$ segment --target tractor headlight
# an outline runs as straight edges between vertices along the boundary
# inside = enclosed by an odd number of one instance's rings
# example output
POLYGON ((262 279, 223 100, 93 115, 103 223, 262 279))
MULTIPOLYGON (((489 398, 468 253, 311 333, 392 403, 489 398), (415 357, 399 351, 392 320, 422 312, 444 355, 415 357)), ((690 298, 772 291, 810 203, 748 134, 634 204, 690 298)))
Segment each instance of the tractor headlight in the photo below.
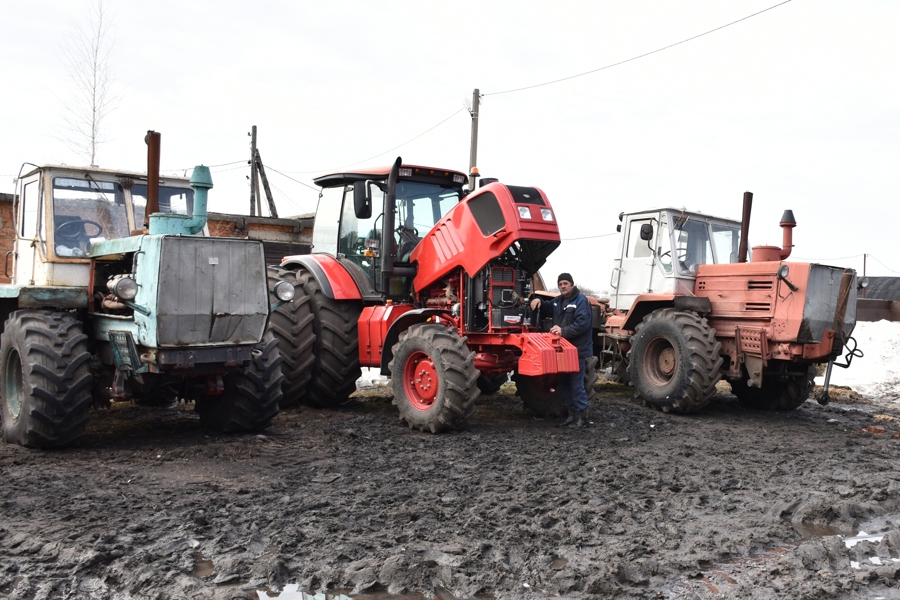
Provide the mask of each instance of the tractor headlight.
POLYGON ((789 275, 790 270, 788 265, 783 264, 778 268, 777 273, 777 277, 782 280, 786 280, 789 275))
POLYGON ((554 218, 552 210, 547 208, 541 208, 541 215, 544 221, 553 222, 554 218))
POLYGON ((280 281, 273 287, 273 292, 280 301, 287 302, 293 299, 295 293, 295 289, 293 285, 285 281, 280 281))
POLYGON ((109 280, 107 285, 110 292, 120 299, 130 301, 135 298, 138 290, 138 286, 133 278, 128 275, 117 275, 109 280))
POLYGON ((526 206, 519 206, 518 211, 520 218, 525 219, 532 219, 530 208, 526 206))
POLYGON ((869 277, 865 276, 858 279, 858 289, 864 289, 868 287, 869 283, 869 277))

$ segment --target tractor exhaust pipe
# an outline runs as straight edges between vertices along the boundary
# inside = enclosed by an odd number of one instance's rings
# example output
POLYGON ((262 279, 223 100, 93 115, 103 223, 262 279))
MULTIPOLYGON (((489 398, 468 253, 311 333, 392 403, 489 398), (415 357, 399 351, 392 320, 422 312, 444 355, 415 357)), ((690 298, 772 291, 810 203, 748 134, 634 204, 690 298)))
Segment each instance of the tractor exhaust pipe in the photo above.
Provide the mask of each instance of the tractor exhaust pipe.
POLYGON ((148 166, 147 170, 148 184, 148 196, 144 219, 143 227, 148 229, 150 215, 159 212, 159 176, 161 144, 161 134, 150 129, 145 137, 145 142, 148 147, 148 166))
POLYGON ((396 252, 394 237, 394 210, 396 199, 396 188, 402 161, 402 157, 397 157, 390 171, 387 184, 387 190, 383 212, 383 226, 381 262, 382 272, 382 290, 385 294, 390 295, 390 281, 394 267, 394 256, 396 252))
POLYGON ((792 210, 788 209, 783 214, 780 224, 783 230, 783 240, 781 252, 779 253, 780 260, 784 260, 790 256, 793 247, 792 238, 792 229, 797 225, 792 210))
POLYGON ((743 196, 743 209, 741 225, 740 240, 737 263, 743 263, 747 262, 748 248, 748 241, 749 227, 753 196, 752 192, 746 191, 743 196))
POLYGON ((792 210, 786 210, 783 215, 780 224, 783 230, 783 240, 782 247, 772 246, 758 246, 753 248, 752 262, 759 262, 782 261, 786 259, 790 256, 793 247, 792 238, 792 229, 797 225, 792 210))

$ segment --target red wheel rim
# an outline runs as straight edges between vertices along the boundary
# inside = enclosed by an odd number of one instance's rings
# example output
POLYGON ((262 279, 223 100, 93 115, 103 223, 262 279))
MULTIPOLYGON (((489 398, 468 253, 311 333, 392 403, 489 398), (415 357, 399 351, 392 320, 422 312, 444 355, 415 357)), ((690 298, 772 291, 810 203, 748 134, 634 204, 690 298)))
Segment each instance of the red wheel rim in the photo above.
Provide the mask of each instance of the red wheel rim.
POLYGON ((677 372, 679 365, 679 357, 674 347, 664 338, 656 338, 648 344, 644 365, 644 372, 650 384, 658 386, 663 386, 670 382, 677 372))
POLYGON ((431 408, 437 395, 439 382, 437 370, 432 360, 424 351, 413 351, 406 360, 403 373, 405 394, 411 405, 419 410, 427 410, 431 408))

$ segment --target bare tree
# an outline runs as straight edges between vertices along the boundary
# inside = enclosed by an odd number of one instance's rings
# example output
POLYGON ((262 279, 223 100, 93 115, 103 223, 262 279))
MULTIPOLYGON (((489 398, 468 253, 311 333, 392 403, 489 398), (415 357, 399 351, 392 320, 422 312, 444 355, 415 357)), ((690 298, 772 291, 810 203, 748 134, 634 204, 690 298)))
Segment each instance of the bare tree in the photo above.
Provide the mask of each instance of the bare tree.
POLYGON ((98 148, 105 140, 101 130, 104 119, 113 108, 117 100, 112 91, 113 74, 110 57, 114 41, 111 37, 112 24, 105 0, 92 0, 87 20, 76 26, 62 44, 63 59, 75 90, 73 95, 63 100, 66 117, 67 130, 63 141, 74 147, 82 157, 89 160, 91 166, 96 166, 98 148))

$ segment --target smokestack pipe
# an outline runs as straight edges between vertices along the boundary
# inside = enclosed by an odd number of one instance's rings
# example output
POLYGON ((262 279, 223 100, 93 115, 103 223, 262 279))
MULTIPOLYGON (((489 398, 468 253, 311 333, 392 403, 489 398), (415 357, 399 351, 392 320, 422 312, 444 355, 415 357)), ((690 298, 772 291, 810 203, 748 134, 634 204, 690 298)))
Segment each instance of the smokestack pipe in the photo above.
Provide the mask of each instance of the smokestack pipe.
POLYGON ((749 226, 753 196, 752 192, 746 191, 743 196, 743 211, 742 215, 740 239, 738 257, 737 263, 743 263, 747 262, 748 248, 748 240, 749 226))
POLYGON ((144 228, 148 228, 150 215, 159 212, 159 177, 161 142, 161 134, 150 129, 145 137, 145 142, 148 146, 148 166, 147 170, 148 184, 148 194, 143 226, 144 228))
POLYGON ((394 237, 394 209, 396 198, 396 189, 399 176, 399 171, 402 164, 402 157, 397 157, 389 173, 383 211, 383 225, 381 265, 382 269, 382 290, 385 294, 390 295, 390 279, 394 270, 394 255, 396 251, 394 237))
POLYGON ((792 229, 797 225, 792 210, 788 209, 784 213, 781 220, 780 225, 783 229, 783 240, 781 252, 779 254, 780 259, 784 260, 790 256, 793 247, 792 238, 792 229))

